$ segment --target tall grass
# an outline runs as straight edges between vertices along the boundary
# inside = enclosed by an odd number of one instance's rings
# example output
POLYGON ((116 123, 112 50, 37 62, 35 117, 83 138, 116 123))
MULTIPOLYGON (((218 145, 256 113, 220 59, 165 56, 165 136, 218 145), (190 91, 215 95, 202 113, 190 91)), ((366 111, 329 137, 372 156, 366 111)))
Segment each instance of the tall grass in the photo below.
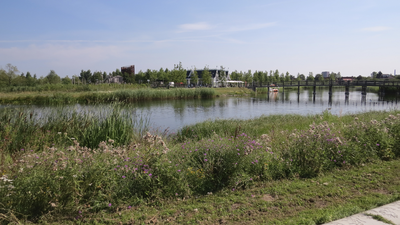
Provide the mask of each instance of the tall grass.
POLYGON ((127 144, 136 138, 141 137, 144 131, 148 129, 149 118, 129 113, 123 110, 117 105, 113 105, 97 113, 93 113, 76 109, 71 111, 66 110, 62 107, 52 108, 39 114, 32 111, 15 108, 3 108, 0 112, 0 135, 2 142, 0 145, 0 151, 12 153, 18 152, 22 149, 31 150, 42 150, 46 147, 57 145, 67 146, 72 144, 73 140, 77 140, 84 146, 91 148, 97 147, 100 142, 110 139, 115 140, 117 146, 127 144))
POLYGON ((36 95, 1 98, 0 101, 1 104, 20 104, 24 103, 33 104, 58 104, 81 103, 98 103, 121 102, 131 102, 147 100, 174 99, 204 98, 211 98, 216 96, 215 90, 210 88, 192 89, 183 89, 179 88, 167 89, 155 89, 145 88, 147 89, 123 90, 119 90, 111 92, 85 92, 81 94, 67 93, 54 93, 51 95, 36 95))
POLYGON ((80 84, 76 85, 70 84, 41 84, 43 85, 31 86, 16 86, 4 87, 0 88, 0 92, 44 92, 53 91, 60 92, 58 91, 69 92, 77 92, 98 91, 106 91, 124 89, 135 89, 144 88, 148 86, 144 84, 84 84, 86 85, 80 84))

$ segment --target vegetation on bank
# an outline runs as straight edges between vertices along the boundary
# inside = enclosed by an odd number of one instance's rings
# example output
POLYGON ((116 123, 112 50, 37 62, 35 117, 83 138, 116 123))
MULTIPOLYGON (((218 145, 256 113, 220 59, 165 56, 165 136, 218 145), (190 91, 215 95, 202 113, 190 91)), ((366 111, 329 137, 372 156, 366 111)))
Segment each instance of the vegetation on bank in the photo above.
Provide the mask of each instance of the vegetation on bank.
POLYGON ((0 99, 0 104, 60 104, 83 103, 99 103, 122 102, 126 103, 131 102, 147 100, 177 99, 204 98, 211 98, 216 96, 215 90, 210 88, 183 88, 157 89, 144 88, 140 89, 133 89, 131 90, 127 89, 111 91, 97 91, 77 93, 67 92, 52 92, 44 94, 25 94, 17 95, 13 94, 5 96, 3 94, 0 99))
POLYGON ((115 105, 110 118, 93 117, 81 112, 34 121, 34 115, 8 112, 1 115, 0 138, 4 140, 0 149, 0 187, 0 218, 6 222, 18 221, 45 222, 91 222, 113 223, 117 220, 140 223, 156 219, 165 223, 170 219, 176 222, 215 223, 219 219, 229 223, 240 220, 259 222, 293 221, 287 223, 298 223, 302 221, 327 222, 338 217, 334 208, 343 203, 337 199, 348 198, 350 203, 343 204, 344 216, 363 209, 360 202, 366 201, 370 207, 377 203, 386 203, 399 197, 400 185, 396 176, 390 172, 383 174, 377 165, 399 171, 399 164, 384 161, 396 160, 400 155, 400 112, 372 112, 355 115, 335 116, 327 112, 314 116, 303 116, 291 115, 262 117, 250 120, 227 120, 209 121, 185 127, 175 135, 159 136, 149 133, 142 135, 144 122, 136 123, 115 105), (351 185, 345 171, 349 171, 358 186, 351 185), (322 211, 326 217, 318 217, 316 211, 321 212, 318 203, 326 206, 322 211), (369 190, 371 194, 352 195, 359 190, 369 190), (372 195, 380 187, 384 187, 384 194, 372 195), (358 167, 367 164, 371 165, 369 170, 358 167), (170 201, 177 201, 177 207, 166 203, 170 201), (384 184, 379 183, 387 177, 391 179, 384 184), (28 133, 37 133, 36 139, 28 133), (314 190, 302 194, 301 190, 314 190), (290 211, 289 217, 282 216, 290 211), (128 221, 133 216, 136 221, 128 221))

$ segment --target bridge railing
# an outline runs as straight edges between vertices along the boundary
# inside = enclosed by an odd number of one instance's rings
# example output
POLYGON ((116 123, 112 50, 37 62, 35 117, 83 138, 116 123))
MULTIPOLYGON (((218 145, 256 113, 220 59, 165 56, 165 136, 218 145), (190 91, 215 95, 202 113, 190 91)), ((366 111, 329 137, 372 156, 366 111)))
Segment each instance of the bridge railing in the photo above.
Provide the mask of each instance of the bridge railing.
MULTIPOLYGON (((322 81, 293 81, 281 82, 269 83, 265 82, 261 84, 259 83, 254 83, 254 86, 259 87, 272 87, 293 86, 400 86, 400 81, 361 81, 355 80, 351 81, 331 80, 326 80, 322 81)), ((253 84, 249 84, 248 87, 253 87, 253 84)))

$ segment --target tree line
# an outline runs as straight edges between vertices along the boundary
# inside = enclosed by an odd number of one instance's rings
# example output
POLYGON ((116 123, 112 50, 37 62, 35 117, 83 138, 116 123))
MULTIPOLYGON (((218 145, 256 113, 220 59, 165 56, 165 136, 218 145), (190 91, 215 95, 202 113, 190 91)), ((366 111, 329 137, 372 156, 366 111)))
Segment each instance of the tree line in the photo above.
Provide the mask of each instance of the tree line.
MULTIPOLYGON (((125 83, 138 84, 144 84, 157 82, 167 84, 170 82, 181 83, 186 84, 186 78, 187 70, 183 68, 181 61, 172 68, 174 69, 162 68, 158 70, 152 70, 148 69, 145 71, 140 70, 137 74, 133 75, 126 73, 122 73, 120 69, 107 73, 99 71, 81 70, 80 74, 71 77, 67 76, 62 79, 53 69, 45 76, 37 77, 36 73, 33 76, 30 72, 20 73, 17 67, 11 64, 7 64, 4 69, 0 67, 0 87, 15 86, 33 86, 45 84, 93 84, 106 82, 108 77, 122 76, 125 83)), ((325 78, 320 74, 314 75, 311 71, 307 76, 299 73, 295 76, 288 73, 290 72, 281 73, 277 70, 251 72, 251 70, 244 72, 235 70, 230 75, 230 79, 245 82, 252 85, 253 81, 257 85, 269 83, 296 81, 321 81, 325 78)), ((211 74, 208 67, 204 67, 200 78, 195 69, 191 79, 191 84, 197 84, 200 79, 202 84, 207 85, 211 84, 211 74)), ((330 72, 330 79, 337 79, 341 77, 340 71, 339 73, 330 72)), ((228 78, 221 72, 220 80, 224 81, 228 78)), ((221 66, 220 71, 225 69, 221 66)))

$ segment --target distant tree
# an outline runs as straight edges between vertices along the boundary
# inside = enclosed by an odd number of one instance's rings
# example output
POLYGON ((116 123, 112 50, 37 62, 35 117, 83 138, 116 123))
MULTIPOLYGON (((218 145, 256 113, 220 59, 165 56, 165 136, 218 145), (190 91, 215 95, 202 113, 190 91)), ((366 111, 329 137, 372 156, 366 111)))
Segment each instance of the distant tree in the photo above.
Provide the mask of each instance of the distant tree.
POLYGON ((191 83, 195 86, 197 86, 198 82, 198 76, 196 68, 194 68, 192 77, 191 78, 191 83))
POLYGON ((204 70, 202 72, 202 81, 203 85, 210 85, 211 83, 211 74, 208 68, 209 67, 204 67, 204 70))
POLYGON ((307 78, 307 81, 314 81, 314 77, 312 72, 309 72, 309 74, 307 78))
POLYGON ((302 81, 306 80, 305 79, 305 75, 303 74, 298 74, 298 78, 302 81))
POLYGON ((102 83, 103 79, 101 78, 103 78, 103 74, 99 71, 95 71, 91 77, 90 78, 91 83, 98 83, 98 82, 102 83))
POLYGON ((248 70, 248 72, 244 73, 243 77, 245 82, 249 85, 252 85, 253 79, 251 70, 248 70))
POLYGON ((104 71, 102 75, 102 80, 104 81, 107 77, 107 73, 104 71))
POLYGON ((376 78, 381 79, 379 78, 383 78, 382 72, 380 71, 379 71, 376 76, 376 78))
POLYGON ((371 78, 373 79, 377 78, 377 72, 374 71, 371 75, 372 75, 371 78))
MULTIPOLYGON (((145 80, 145 75, 143 71, 141 70, 135 75, 135 79, 136 83, 140 83, 139 84, 144 82, 145 80)), ((147 81, 146 82, 147 84, 147 81)))
POLYGON ((32 78, 32 77, 29 71, 26 73, 26 78, 32 78))
POLYGON ((82 70, 81 71, 79 79, 81 80, 81 82, 85 84, 90 83, 92 75, 91 71, 89 70, 86 71, 82 70))
POLYGON ((285 82, 289 82, 291 80, 289 72, 286 72, 285 77, 285 82))
POLYGON ((318 74, 315 76, 315 80, 319 82, 322 81, 323 81, 323 76, 320 74, 318 74))
POLYGON ((24 76, 18 76, 12 80, 11 83, 12 86, 28 86, 28 81, 26 77, 24 76))
POLYGON ((231 75, 231 79, 234 80, 239 81, 243 81, 242 76, 243 78, 243 74, 241 70, 241 72, 239 72, 236 70, 232 72, 231 75))
POLYGON ((61 78, 56 74, 54 70, 50 70, 49 74, 46 77, 47 80, 49 84, 56 84, 61 83, 61 78))
POLYGON ((165 82, 166 76, 165 78, 166 74, 163 68, 161 67, 157 73, 157 76, 158 80, 165 82))
POLYGON ((72 80, 67 76, 66 77, 61 79, 61 83, 65 85, 67 85, 72 84, 72 80))
POLYGON ((277 81, 281 80, 279 78, 279 72, 277 68, 273 75, 274 76, 276 81, 277 81))
POLYGON ((356 79, 359 81, 363 80, 363 78, 360 74, 356 79))
POLYGON ((7 75, 6 76, 6 71, 4 69, 0 68, 0 87, 4 87, 10 84, 8 83, 9 79, 7 75))
POLYGON ((8 63, 6 66, 6 75, 8 78, 8 85, 11 85, 11 81, 18 76, 17 75, 17 74, 19 71, 17 67, 12 65, 13 64, 8 63))

